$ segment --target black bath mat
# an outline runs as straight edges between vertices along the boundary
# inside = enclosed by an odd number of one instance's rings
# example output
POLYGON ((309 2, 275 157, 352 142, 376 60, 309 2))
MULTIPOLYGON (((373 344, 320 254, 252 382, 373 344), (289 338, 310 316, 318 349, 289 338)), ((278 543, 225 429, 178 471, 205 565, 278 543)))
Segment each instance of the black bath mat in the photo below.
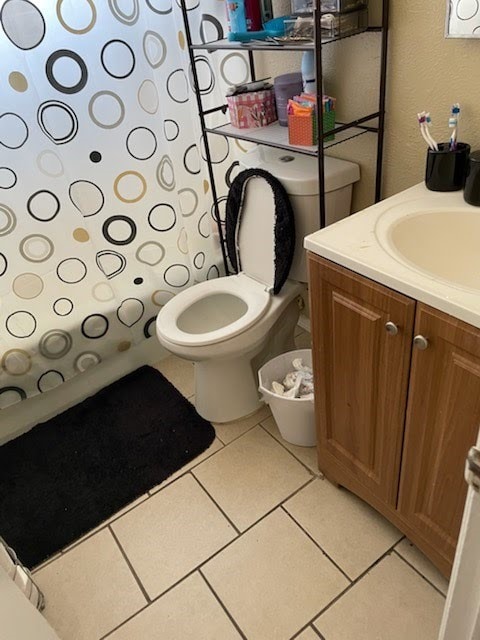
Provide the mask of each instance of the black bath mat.
POLYGON ((98 525, 132 501, 165 479, 209 447, 215 435, 212 425, 199 416, 193 406, 155 369, 142 367, 58 416, 36 427, 24 435, 0 447, 0 535, 14 548, 22 562, 31 567, 36 565, 98 525))

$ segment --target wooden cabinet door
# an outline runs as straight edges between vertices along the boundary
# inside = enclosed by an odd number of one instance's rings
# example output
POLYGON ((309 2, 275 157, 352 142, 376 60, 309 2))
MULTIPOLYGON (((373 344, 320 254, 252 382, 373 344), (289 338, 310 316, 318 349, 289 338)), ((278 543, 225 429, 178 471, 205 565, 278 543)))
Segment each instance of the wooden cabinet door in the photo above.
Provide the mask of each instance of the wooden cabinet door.
POLYGON ((402 445, 415 306, 415 301, 315 255, 309 254, 311 316, 315 381, 315 404, 318 438, 318 452, 319 468, 330 478, 344 484, 354 491, 359 483, 384 503, 396 507, 402 445), (398 328, 397 335, 388 334, 385 324, 392 321, 398 328))
POLYGON ((464 467, 469 448, 475 443, 480 423, 480 330, 422 304, 417 304, 415 334, 427 338, 428 346, 425 350, 413 349, 404 451, 401 472, 399 510, 403 518, 422 535, 450 564, 453 560, 467 489, 464 479, 464 467))

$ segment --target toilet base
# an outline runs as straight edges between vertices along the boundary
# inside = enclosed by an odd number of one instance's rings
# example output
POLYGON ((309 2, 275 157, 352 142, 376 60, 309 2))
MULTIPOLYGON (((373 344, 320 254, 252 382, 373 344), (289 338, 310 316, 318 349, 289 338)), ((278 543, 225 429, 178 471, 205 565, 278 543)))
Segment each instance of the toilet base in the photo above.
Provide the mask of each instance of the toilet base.
POLYGON ((195 406, 198 413, 207 420, 218 423, 231 422, 253 413, 263 406, 258 389, 258 369, 269 360, 283 353, 294 349, 294 333, 299 315, 299 307, 296 300, 293 300, 270 330, 264 341, 247 353, 240 354, 233 358, 204 360, 195 362, 195 406))
POLYGON ((252 413, 259 409, 263 404, 259 398, 256 381, 253 374, 250 355, 236 357, 234 360, 216 361, 203 361, 195 363, 195 406, 198 413, 208 421, 221 423, 232 421, 252 413))

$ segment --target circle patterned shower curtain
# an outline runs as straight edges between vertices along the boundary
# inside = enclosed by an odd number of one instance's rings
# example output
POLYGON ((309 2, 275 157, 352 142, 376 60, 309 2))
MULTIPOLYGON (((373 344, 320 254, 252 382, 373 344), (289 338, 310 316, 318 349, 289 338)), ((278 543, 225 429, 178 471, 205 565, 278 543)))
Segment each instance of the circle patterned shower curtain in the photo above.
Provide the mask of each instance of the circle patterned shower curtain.
MULTIPOLYGON (((77 374, 153 335, 157 310, 177 293, 198 281, 221 275, 222 261, 212 216, 213 204, 198 119, 179 0, 0 0, 0 49, 2 60, 2 98, 0 106, 0 408, 53 388, 77 374)), ((227 84, 249 79, 245 57, 239 53, 202 52, 197 58, 200 90, 205 107, 223 104, 227 84)), ((186 0, 194 40, 205 42, 224 35, 225 3, 212 0, 186 0)), ((218 194, 222 206, 235 161, 227 137, 211 136, 214 168, 223 190, 218 194)), ((223 119, 221 115, 210 117, 209 125, 223 119)))

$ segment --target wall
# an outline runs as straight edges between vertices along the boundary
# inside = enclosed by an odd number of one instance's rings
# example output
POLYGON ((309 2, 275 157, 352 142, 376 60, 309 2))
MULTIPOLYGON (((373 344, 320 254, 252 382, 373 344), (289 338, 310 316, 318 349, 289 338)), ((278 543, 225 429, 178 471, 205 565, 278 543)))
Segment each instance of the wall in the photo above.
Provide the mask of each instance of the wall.
POLYGON ((452 103, 459 101, 462 107, 462 118, 460 128, 460 139, 470 143, 473 148, 480 148, 480 85, 478 81, 480 60, 480 41, 471 40, 444 39, 446 7, 444 0, 431 0, 427 3, 420 3, 416 0, 392 0, 390 56, 388 94, 388 121, 386 145, 384 194, 388 196, 416 183, 423 179, 425 147, 421 140, 416 121, 416 113, 425 109, 430 111, 434 122, 433 133, 440 140, 448 139, 447 121, 452 103))
MULTIPOLYGON (((480 131, 475 116, 480 114, 480 85, 477 81, 480 58, 480 41, 444 39, 446 0, 432 0, 421 3, 416 0, 391 0, 390 36, 383 195, 387 197, 423 180, 425 146, 419 134, 416 113, 423 110, 431 111, 433 122, 433 134, 440 140, 448 139, 447 120, 452 103, 459 101, 462 107, 461 139, 470 142, 473 148, 480 148, 480 131)), ((339 119, 355 118, 377 109, 378 96, 379 35, 371 33, 324 46, 325 91, 338 98, 339 119)), ((327 154, 354 160, 361 165, 362 181, 355 189, 354 210, 359 210, 372 203, 376 146, 375 136, 368 134, 333 148, 327 154)), ((273 75, 299 69, 300 54, 257 54, 258 74, 273 75)), ((381 14, 379 0, 370 0, 370 24, 378 24, 381 14)), ((287 10, 288 0, 273 0, 278 15, 287 10)))

